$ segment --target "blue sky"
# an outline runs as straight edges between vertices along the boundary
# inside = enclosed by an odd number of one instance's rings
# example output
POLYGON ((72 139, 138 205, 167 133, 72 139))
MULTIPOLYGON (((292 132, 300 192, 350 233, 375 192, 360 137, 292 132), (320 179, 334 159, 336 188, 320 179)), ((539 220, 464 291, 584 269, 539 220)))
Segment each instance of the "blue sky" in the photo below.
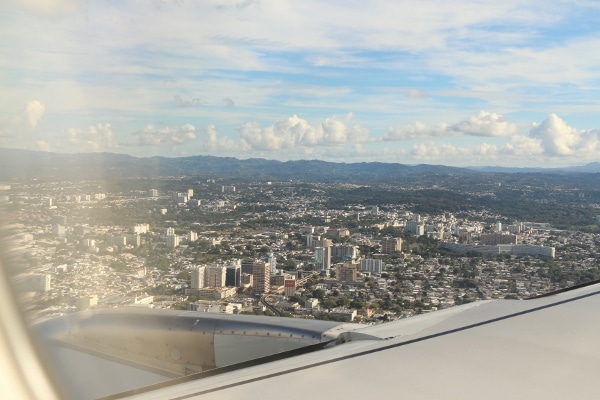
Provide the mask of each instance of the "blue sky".
POLYGON ((578 165, 600 160, 600 1, 477 1, 473 0, 369 1, 152 1, 0 0, 0 147, 71 153, 105 151, 144 156, 161 155, 171 157, 205 154, 243 158, 292 159, 320 159, 342 162, 369 161, 455 165, 555 166, 578 165))

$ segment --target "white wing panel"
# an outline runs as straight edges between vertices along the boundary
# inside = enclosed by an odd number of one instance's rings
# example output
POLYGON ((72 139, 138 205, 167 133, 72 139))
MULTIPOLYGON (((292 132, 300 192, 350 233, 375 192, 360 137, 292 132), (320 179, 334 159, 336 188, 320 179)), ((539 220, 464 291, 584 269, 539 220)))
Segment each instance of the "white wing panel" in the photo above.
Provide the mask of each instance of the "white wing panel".
MULTIPOLYGON (((414 398, 499 399, 513 398, 578 399, 599 397, 595 383, 600 369, 600 286, 596 285, 547 298, 527 301, 492 301, 473 307, 463 308, 461 312, 440 320, 414 334, 398 336, 392 339, 356 341, 328 349, 146 393, 134 398, 155 399, 230 399, 251 398, 272 399, 291 398, 369 398, 376 396, 414 398)), ((404 320, 388 324, 386 331, 396 326, 401 331, 404 320)))

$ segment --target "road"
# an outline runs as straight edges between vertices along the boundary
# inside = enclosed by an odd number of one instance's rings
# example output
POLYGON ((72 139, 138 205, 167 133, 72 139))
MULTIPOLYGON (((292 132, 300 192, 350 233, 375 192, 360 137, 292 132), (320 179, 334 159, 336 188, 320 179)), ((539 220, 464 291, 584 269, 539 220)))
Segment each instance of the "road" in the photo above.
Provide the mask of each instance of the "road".
POLYGON ((280 317, 281 316, 281 312, 278 310, 272 305, 268 303, 267 299, 273 295, 271 294, 265 294, 261 296, 260 301, 262 304, 276 316, 280 317))

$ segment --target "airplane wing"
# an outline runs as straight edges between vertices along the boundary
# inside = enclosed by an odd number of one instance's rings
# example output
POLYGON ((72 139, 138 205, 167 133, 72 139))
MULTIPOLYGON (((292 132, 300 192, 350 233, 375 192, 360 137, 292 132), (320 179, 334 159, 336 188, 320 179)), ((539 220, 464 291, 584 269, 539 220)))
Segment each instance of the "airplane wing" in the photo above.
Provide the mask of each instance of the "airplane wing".
MULTIPOLYGON (((219 352, 226 351, 230 359, 216 368, 169 380, 165 378, 148 386, 111 394, 104 398, 151 399, 228 399, 251 398, 271 399, 292 398, 368 398, 374 396, 394 396, 414 399, 423 398, 497 399, 516 398, 598 398, 594 383, 600 369, 600 284, 595 284, 555 295, 529 300, 503 300, 481 301, 379 325, 365 327, 351 324, 313 324, 321 321, 310 321, 270 318, 269 326, 244 325, 250 320, 234 316, 211 322, 216 360, 219 352), (232 336, 225 338, 218 336, 240 334, 237 330, 264 329, 273 333, 262 340, 232 336), (292 337, 302 333, 313 336, 301 345, 281 345, 282 335, 292 337), (254 358, 230 358, 233 353, 243 354, 248 351, 254 358), (258 347, 266 348, 264 356, 256 356, 258 347)), ((187 330, 186 321, 179 324, 187 330)))

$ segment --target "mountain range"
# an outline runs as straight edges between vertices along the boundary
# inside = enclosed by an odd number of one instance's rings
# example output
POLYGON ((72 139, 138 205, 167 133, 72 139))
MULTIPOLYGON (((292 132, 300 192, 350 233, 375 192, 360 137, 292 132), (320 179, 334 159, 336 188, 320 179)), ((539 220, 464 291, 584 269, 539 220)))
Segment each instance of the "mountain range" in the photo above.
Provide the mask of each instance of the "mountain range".
POLYGON ((82 179, 178 177, 184 176, 215 177, 230 179, 283 180, 301 180, 326 182, 353 181, 390 181, 401 180, 412 176, 475 175, 483 173, 551 173, 555 174, 584 173, 600 173, 600 163, 596 162, 585 165, 565 168, 530 168, 480 167, 461 168, 436 165, 408 165, 396 163, 367 162, 353 163, 339 163, 316 160, 279 161, 262 159, 239 159, 230 157, 196 156, 172 158, 162 157, 154 157, 140 158, 122 154, 106 153, 67 154, 0 148, 0 179, 5 180, 30 178, 55 180, 82 179))

